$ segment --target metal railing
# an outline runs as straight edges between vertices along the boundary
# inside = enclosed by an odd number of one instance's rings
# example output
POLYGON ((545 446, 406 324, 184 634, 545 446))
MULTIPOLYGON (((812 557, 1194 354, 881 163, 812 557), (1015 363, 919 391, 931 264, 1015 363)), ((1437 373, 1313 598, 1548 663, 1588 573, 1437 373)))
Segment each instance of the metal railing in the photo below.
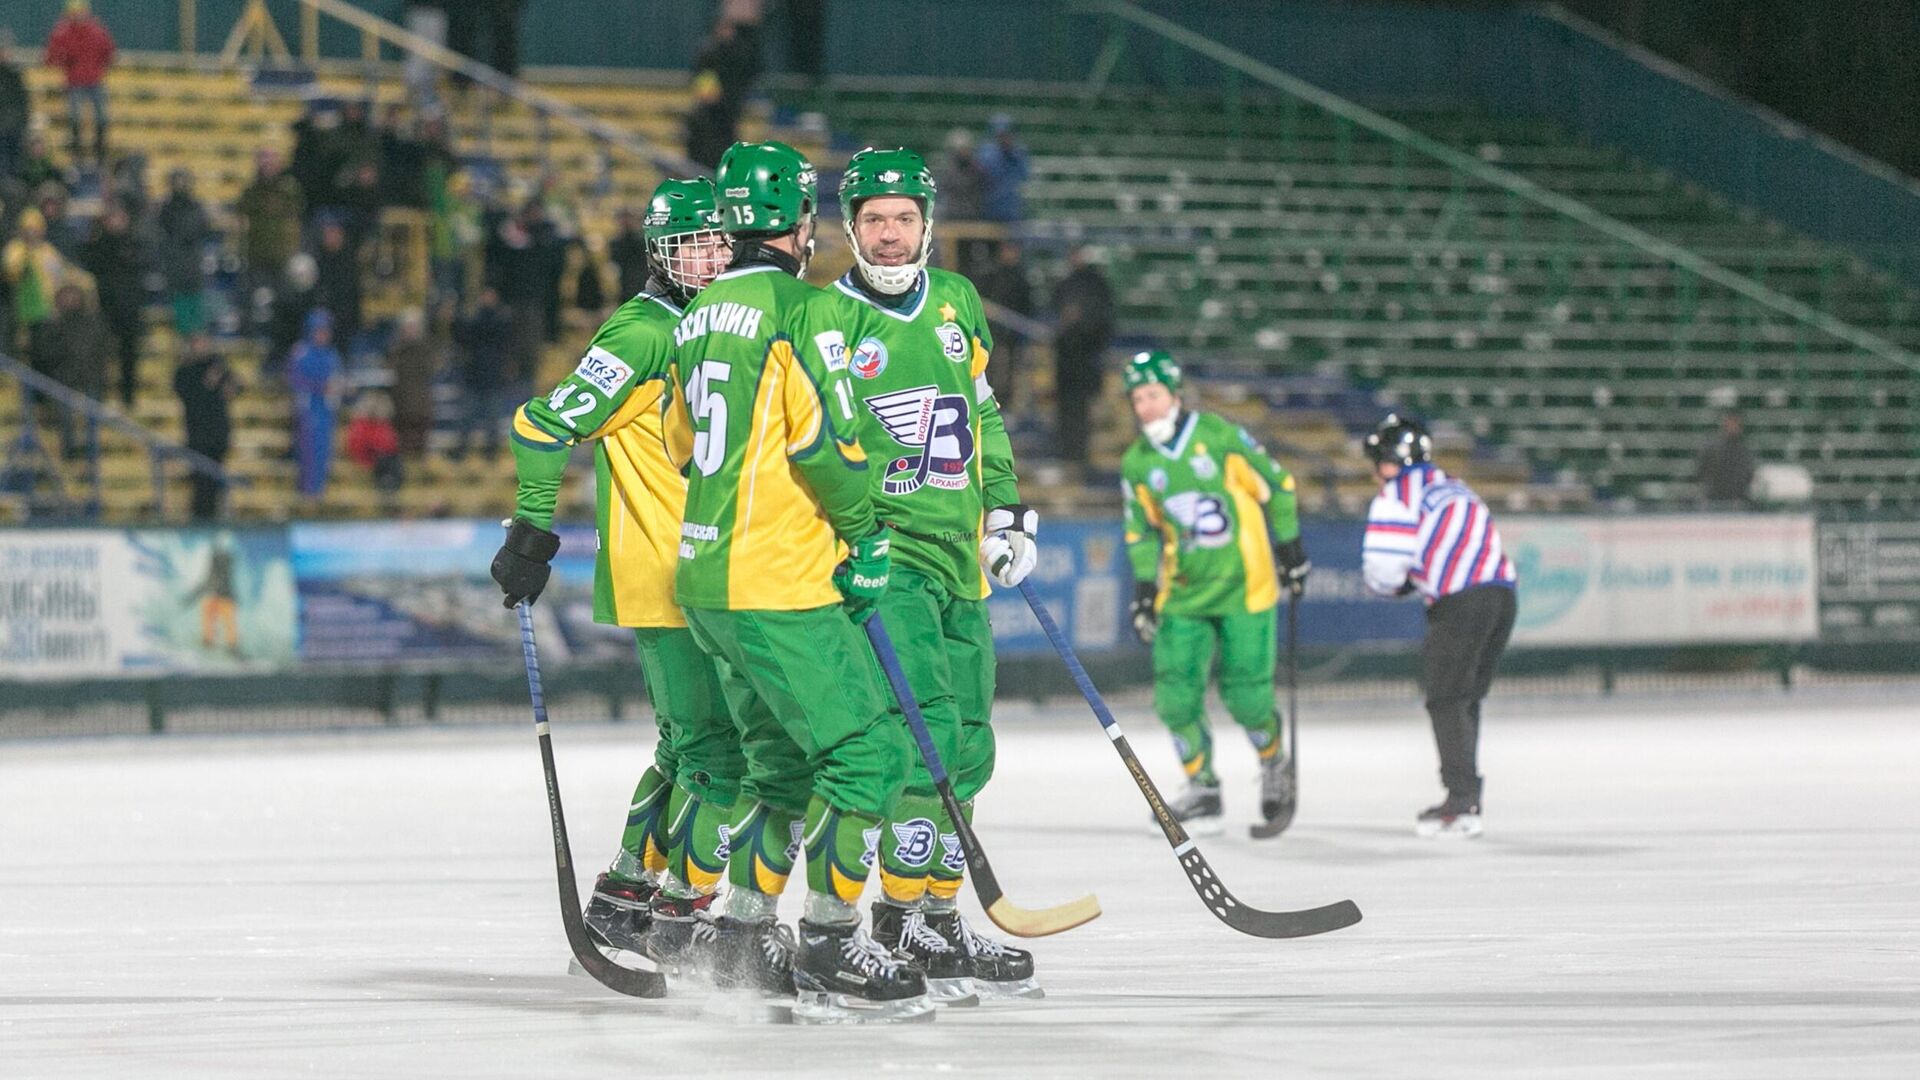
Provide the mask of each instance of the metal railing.
POLYGON ((206 455, 160 437, 117 410, 76 391, 5 354, 0 354, 0 375, 11 376, 19 386, 19 430, 8 439, 0 458, 0 494, 20 499, 30 518, 39 503, 34 496, 43 482, 58 485, 50 501, 58 517, 98 518, 104 507, 99 457, 99 434, 103 428, 125 435, 146 452, 153 489, 152 516, 164 516, 168 464, 183 463, 190 473, 210 478, 229 488, 248 485, 247 478, 232 473, 206 455), (85 499, 69 498, 64 479, 46 464, 49 456, 42 445, 36 412, 38 399, 44 398, 85 424, 85 499))

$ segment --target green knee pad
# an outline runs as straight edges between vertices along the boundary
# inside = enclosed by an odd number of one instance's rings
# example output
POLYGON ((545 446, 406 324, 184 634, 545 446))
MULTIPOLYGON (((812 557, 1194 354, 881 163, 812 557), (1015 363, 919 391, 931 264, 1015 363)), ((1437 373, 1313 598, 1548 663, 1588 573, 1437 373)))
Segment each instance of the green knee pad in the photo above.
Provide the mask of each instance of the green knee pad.
POLYGON ((666 868, 679 880, 703 895, 713 892, 727 868, 734 806, 716 802, 675 786, 668 813, 666 868))
POLYGON ((627 880, 639 880, 649 875, 657 875, 667 864, 666 820, 673 788, 657 766, 650 766, 643 774, 634 792, 621 842, 621 849, 610 871, 614 877, 627 880))
POLYGON ((777 896, 783 892, 794 865, 802 850, 802 817, 760 803, 743 801, 737 808, 740 812, 729 829, 727 866, 729 884, 735 889, 777 896))
POLYGON ((877 817, 834 807, 816 795, 808 807, 804 832, 809 892, 833 897, 846 905, 856 905, 863 891, 881 835, 881 823, 877 817))

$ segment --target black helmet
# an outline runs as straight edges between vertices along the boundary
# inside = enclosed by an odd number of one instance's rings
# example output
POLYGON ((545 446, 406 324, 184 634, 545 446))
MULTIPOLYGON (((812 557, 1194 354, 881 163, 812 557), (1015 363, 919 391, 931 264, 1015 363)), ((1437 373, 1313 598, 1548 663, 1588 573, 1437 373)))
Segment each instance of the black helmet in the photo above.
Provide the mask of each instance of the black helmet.
POLYGON ((1390 461, 1406 466, 1430 461, 1432 454, 1432 439, 1424 426, 1416 420, 1390 413, 1365 439, 1363 445, 1366 456, 1376 464, 1390 461))

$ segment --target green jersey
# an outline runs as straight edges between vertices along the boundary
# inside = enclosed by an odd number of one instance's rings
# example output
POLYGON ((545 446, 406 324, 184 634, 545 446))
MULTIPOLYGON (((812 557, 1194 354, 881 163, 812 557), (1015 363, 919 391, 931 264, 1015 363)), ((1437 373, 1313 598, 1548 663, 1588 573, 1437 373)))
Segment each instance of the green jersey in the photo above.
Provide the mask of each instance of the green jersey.
POLYGON ((723 610, 804 610, 841 602, 831 574, 841 556, 839 541, 863 538, 877 527, 862 451, 854 435, 855 405, 847 371, 848 356, 833 296, 764 261, 725 271, 689 306, 674 332, 676 393, 672 424, 691 430, 688 497, 680 537, 676 595, 682 607, 723 610))
POLYGON ((869 490, 881 519, 894 529, 892 556, 895 564, 924 572, 962 599, 985 599, 989 586, 977 562, 985 509, 1019 502, 1010 443, 985 373, 992 340, 976 289, 963 276, 939 269, 928 269, 909 293, 882 301, 862 290, 853 270, 836 282, 855 398, 859 442, 873 464, 869 490))
POLYGON ((646 291, 627 301, 599 328, 575 370, 550 391, 527 402, 515 413, 512 444, 517 470, 516 516, 549 529, 570 448, 581 441, 595 440, 597 548, 594 587, 595 621, 633 627, 676 627, 686 625, 671 593, 687 481, 669 458, 663 423, 671 386, 668 373, 673 331, 682 311, 660 292, 646 291))
POLYGON ((1214 414, 1189 412, 1181 421, 1170 444, 1160 445, 1141 435, 1126 451, 1122 463, 1128 553, 1137 581, 1160 581, 1158 608, 1163 614, 1203 616, 1255 612, 1273 608, 1279 600, 1279 583, 1272 555, 1273 544, 1298 538, 1299 528, 1294 480, 1246 430, 1214 414))

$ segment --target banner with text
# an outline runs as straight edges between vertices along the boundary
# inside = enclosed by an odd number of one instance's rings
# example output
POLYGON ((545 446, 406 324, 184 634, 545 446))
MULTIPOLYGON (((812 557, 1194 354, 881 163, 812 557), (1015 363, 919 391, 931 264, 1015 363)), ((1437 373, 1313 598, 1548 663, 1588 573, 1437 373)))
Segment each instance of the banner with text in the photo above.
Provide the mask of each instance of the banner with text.
POLYGON ((1708 515, 1609 517, 1501 517, 1497 524, 1519 576, 1519 611, 1514 640, 1515 646, 1609 646, 1800 641, 1817 638, 1815 521, 1809 516, 1712 514, 1708 515))
POLYGON ((1823 639, 1838 642, 1920 641, 1920 523, 1904 521, 1832 523, 1819 526, 1820 616, 1823 639))

